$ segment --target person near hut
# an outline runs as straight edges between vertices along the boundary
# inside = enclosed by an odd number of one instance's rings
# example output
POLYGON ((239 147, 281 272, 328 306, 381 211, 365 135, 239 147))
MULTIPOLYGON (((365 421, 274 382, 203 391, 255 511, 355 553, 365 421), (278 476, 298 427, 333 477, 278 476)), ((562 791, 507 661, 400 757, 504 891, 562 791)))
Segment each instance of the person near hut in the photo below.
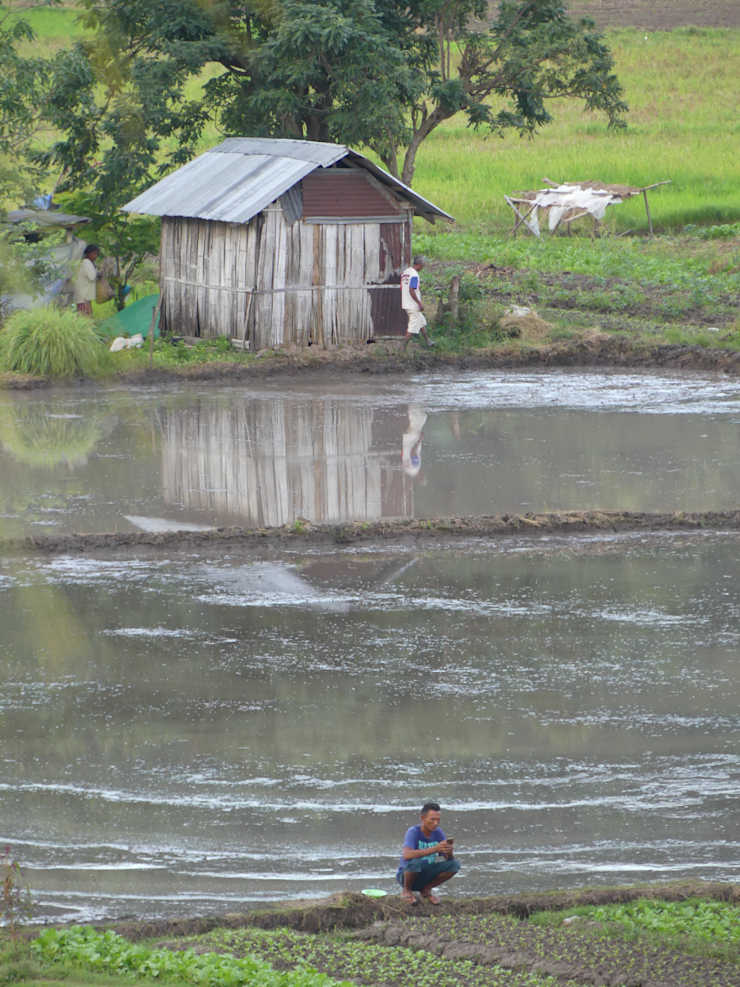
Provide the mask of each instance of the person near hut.
POLYGON ((424 308, 420 293, 420 273, 425 264, 424 256, 418 255, 413 258, 413 265, 404 270, 401 275, 402 308, 407 312, 408 324, 403 351, 407 348, 410 340, 421 333, 425 340, 428 347, 435 345, 429 338, 426 327, 427 322, 423 314, 424 308))
POLYGON ((416 895, 434 905, 439 905, 440 899, 433 893, 433 889, 454 877, 460 868, 460 862, 454 858, 453 840, 446 837, 444 831, 440 828, 441 812, 439 804, 435 802, 426 802, 421 810, 421 823, 409 828, 405 836, 402 854, 396 878, 401 887, 401 898, 411 905, 417 905, 419 900, 416 895))
POLYGON ((92 301, 96 300, 97 292, 97 281, 101 276, 95 265, 100 252, 99 246, 95 244, 88 244, 85 248, 83 258, 74 283, 74 291, 73 300, 76 306, 76 310, 82 314, 92 316, 92 301))

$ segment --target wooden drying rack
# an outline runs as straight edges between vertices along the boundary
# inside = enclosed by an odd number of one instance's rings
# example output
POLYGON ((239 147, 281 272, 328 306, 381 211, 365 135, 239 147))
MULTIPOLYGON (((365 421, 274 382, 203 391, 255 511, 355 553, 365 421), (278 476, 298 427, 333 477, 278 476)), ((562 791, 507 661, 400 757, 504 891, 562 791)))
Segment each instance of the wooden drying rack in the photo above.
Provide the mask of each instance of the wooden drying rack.
MULTIPOLYGON (((642 187, 635 187, 591 181, 576 183, 558 183, 543 177, 543 183, 556 188, 562 184, 571 185, 575 188, 609 191, 618 196, 623 200, 641 194, 644 198, 650 238, 654 236, 653 228, 647 193, 651 189, 671 183, 671 180, 666 180, 642 187)), ((534 199, 538 193, 536 190, 529 192, 515 192, 510 196, 504 195, 505 200, 515 214, 515 223, 511 234, 515 235, 520 226, 525 225, 535 236, 540 237, 540 232, 528 221, 536 206, 534 199)), ((566 210, 552 232, 556 231, 561 224, 566 224, 570 236, 572 222, 591 214, 587 210, 576 208, 566 210)), ((594 233, 598 230, 598 221, 594 216, 594 233)))

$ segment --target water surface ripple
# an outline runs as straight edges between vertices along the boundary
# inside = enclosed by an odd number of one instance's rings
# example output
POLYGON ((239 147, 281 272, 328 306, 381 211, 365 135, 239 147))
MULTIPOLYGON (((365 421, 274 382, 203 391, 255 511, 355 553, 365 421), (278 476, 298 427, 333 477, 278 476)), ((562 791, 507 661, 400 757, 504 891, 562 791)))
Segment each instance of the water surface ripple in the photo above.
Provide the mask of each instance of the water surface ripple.
POLYGON ((7 559, 0 561, 2 636, 0 719, 2 836, 29 865, 29 880, 45 915, 77 919, 229 911, 249 902, 373 885, 390 890, 403 833, 426 798, 437 797, 464 864, 456 893, 475 894, 689 876, 740 881, 738 776, 740 772, 740 602, 737 537, 699 534, 581 539, 510 540, 498 548, 457 542, 450 550, 311 552, 282 559, 200 554, 154 559, 7 559))

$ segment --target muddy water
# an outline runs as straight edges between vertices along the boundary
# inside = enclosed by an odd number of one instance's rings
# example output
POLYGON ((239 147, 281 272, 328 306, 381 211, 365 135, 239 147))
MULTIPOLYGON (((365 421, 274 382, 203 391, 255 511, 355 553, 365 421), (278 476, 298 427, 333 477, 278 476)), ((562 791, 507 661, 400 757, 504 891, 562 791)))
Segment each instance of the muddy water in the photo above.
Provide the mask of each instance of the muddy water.
POLYGON ((73 391, 20 395, 0 392, 0 538, 31 533, 152 530, 214 524, 283 525, 302 517, 314 522, 502 513, 549 509, 710 510, 736 507, 740 485, 740 380, 666 373, 625 374, 595 372, 477 373, 388 381, 334 380, 310 385, 292 380, 269 386, 73 391))
POLYGON ((80 918, 229 911, 251 901, 374 886, 391 891, 401 838, 425 798, 438 797, 465 868, 456 883, 458 895, 692 876, 740 881, 738 778, 740 774, 740 605, 737 537, 669 535, 647 539, 509 541, 500 549, 465 544, 426 553, 343 551, 264 561, 224 555, 152 560, 0 560, 2 643, 0 732, 2 836, 30 864, 29 877, 44 914, 80 918))

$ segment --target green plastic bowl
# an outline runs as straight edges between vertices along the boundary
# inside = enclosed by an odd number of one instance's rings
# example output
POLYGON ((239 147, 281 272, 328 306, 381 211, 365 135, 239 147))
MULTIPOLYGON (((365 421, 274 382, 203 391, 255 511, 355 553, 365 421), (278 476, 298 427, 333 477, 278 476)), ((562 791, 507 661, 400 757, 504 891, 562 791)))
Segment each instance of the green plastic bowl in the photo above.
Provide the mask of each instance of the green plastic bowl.
POLYGON ((377 889, 363 889, 362 894, 366 896, 379 898, 387 895, 387 892, 377 889))

